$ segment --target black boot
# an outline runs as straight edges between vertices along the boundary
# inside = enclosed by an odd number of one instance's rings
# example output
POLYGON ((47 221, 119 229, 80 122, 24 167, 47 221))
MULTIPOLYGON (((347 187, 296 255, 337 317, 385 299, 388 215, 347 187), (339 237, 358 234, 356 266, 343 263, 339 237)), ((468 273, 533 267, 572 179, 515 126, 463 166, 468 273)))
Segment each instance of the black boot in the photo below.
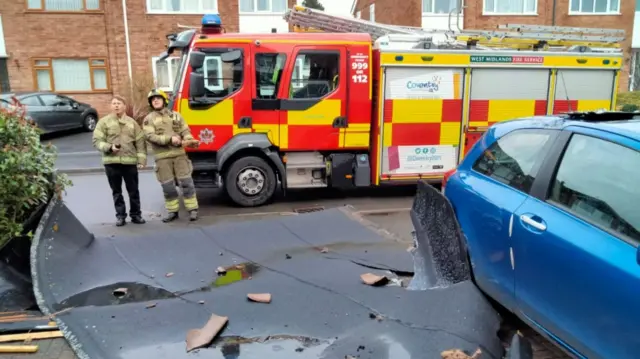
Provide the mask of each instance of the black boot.
POLYGON ((133 215, 135 216, 131 216, 131 222, 135 224, 143 224, 147 222, 139 215, 133 215))
POLYGON ((168 223, 173 221, 177 219, 178 219, 178 212, 169 212, 166 217, 165 217, 161 220, 165 223, 168 223))
POLYGON ((119 227, 125 226, 126 222, 125 218, 118 218, 116 222, 116 226, 119 227))
POLYGON ((198 220, 198 212, 197 210, 193 210, 191 211, 190 212, 190 221, 194 221, 198 220))

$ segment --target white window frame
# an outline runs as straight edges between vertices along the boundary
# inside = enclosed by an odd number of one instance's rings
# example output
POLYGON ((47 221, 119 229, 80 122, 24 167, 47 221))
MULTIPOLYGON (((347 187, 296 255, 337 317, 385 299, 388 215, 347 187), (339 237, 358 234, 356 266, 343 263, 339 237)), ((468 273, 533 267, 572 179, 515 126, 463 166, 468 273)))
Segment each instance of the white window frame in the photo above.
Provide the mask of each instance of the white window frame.
POLYGON ((98 8, 88 9, 86 7, 87 4, 85 0, 82 3, 81 8, 77 9, 65 10, 61 10, 47 9, 44 1, 37 0, 35 1, 40 2, 40 6, 36 7, 30 7, 30 1, 26 0, 26 5, 27 11, 58 12, 103 12, 103 2, 106 0, 98 0, 98 8))
MULTIPOLYGON (((584 0, 568 0, 569 10, 569 15, 592 16, 620 15, 621 15, 620 9, 622 0, 607 0, 607 10, 604 12, 582 12, 582 8, 584 0), (579 11, 572 11, 572 5, 575 1, 579 1, 579 11), (618 10, 614 11, 608 10, 611 8, 611 4, 617 1, 618 7, 617 5, 618 10)), ((593 10, 595 10, 596 1, 593 1, 593 10)))
POLYGON ((147 13, 152 14, 191 14, 196 15, 213 14, 217 14, 219 9, 219 0, 214 0, 215 9, 211 9, 203 10, 203 0, 199 0, 199 10, 195 12, 174 11, 170 11, 166 9, 166 0, 162 0, 163 7, 164 8, 160 10, 152 9, 151 4, 153 0, 146 0, 147 13))
MULTIPOLYGON (((174 75, 173 72, 172 62, 177 61, 179 62, 181 58, 176 56, 173 56, 166 59, 168 66, 167 70, 170 81, 169 87, 157 87, 167 92, 173 92, 173 85, 177 76, 179 75, 178 73, 174 75)), ((158 71, 157 66, 157 62, 159 59, 159 57, 152 57, 152 72, 154 83, 155 88, 158 86, 157 78, 158 71)))
POLYGON ((203 71, 205 87, 211 91, 222 91, 224 88, 224 80, 222 76, 223 72, 222 61, 219 55, 217 56, 206 56, 202 67, 203 71), (219 77, 218 79, 219 83, 218 85, 208 85, 209 80, 208 80, 206 75, 207 73, 207 62, 211 60, 215 60, 218 64, 216 65, 219 77))
MULTIPOLYGON (((276 0, 269 0, 269 10, 258 10, 258 0, 252 0, 254 8, 253 11, 247 12, 249 11, 243 11, 240 3, 241 1, 242 0, 238 0, 239 12, 239 14, 283 14, 287 11, 288 7, 288 2, 289 1, 285 0, 285 6, 283 11, 281 11, 275 12, 270 9, 273 9, 273 2, 276 0)), ((226 1, 230 1, 228 0, 223 0, 226 1)))
POLYGON ((356 13, 356 17, 357 19, 361 19, 361 11, 357 11, 356 13))
POLYGON ((372 3, 369 7, 369 21, 374 22, 375 22, 375 3, 372 3))
MULTIPOLYGON (((488 11, 486 9, 486 1, 488 0, 483 0, 482 7, 482 15, 495 16, 538 16, 538 4, 539 0, 524 0, 525 2, 529 2, 533 1, 535 5, 533 12, 522 11, 524 12, 499 12, 495 11, 497 7, 497 2, 502 0, 493 0, 494 2, 494 11, 488 11)), ((508 0, 503 0, 506 1, 508 0)))
MULTIPOLYGON (((444 13, 446 14, 440 13, 436 13, 434 12, 435 6, 435 1, 437 0, 432 0, 432 8, 428 11, 427 12, 424 8, 424 1, 422 0, 421 1, 422 14, 425 16, 449 16, 449 13, 444 13)), ((462 10, 460 10, 460 13, 462 13, 462 10)), ((484 7, 484 2, 483 4, 483 9, 484 7)))

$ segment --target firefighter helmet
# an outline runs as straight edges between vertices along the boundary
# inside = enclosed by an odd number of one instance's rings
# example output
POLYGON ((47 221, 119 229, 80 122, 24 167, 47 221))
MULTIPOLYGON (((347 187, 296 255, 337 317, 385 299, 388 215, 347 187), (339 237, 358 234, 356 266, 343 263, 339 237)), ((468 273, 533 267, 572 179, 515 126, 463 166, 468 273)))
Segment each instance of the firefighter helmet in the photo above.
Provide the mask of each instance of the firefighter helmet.
POLYGON ((165 106, 167 106, 169 102, 167 94, 162 90, 158 89, 152 89, 148 94, 148 101, 151 106, 152 106, 152 99, 155 97, 161 97, 163 100, 165 106))

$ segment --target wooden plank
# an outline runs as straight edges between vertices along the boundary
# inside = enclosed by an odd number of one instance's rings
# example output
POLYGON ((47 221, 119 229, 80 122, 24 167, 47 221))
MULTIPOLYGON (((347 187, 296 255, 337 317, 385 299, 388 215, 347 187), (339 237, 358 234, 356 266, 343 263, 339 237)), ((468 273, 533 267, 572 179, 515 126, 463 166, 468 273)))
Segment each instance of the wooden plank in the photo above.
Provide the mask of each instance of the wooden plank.
POLYGON ((36 345, 3 345, 1 346, 0 347, 0 353, 34 353, 38 351, 38 346, 36 345))
POLYGON ((0 335, 0 343, 8 342, 21 341, 43 339, 47 339, 60 338, 64 335, 58 330, 55 331, 41 332, 27 333, 0 335))

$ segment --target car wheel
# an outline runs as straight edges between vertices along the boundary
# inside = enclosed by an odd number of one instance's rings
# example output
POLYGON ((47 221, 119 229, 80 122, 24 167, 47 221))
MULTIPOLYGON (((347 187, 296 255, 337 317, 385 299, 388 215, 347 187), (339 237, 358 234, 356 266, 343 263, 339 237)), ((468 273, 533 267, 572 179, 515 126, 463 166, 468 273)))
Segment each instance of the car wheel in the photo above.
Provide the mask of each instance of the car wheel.
POLYGON ((83 127, 85 131, 92 132, 96 127, 97 122, 97 118, 96 115, 92 114, 88 114, 84 119, 83 123, 83 127))
POLYGON ((226 172, 225 179, 225 185, 226 191, 230 198, 238 205, 245 207, 256 207, 264 204, 272 198, 275 192, 276 186, 276 179, 275 172, 265 160, 259 157, 251 156, 240 158, 233 163, 226 172))

